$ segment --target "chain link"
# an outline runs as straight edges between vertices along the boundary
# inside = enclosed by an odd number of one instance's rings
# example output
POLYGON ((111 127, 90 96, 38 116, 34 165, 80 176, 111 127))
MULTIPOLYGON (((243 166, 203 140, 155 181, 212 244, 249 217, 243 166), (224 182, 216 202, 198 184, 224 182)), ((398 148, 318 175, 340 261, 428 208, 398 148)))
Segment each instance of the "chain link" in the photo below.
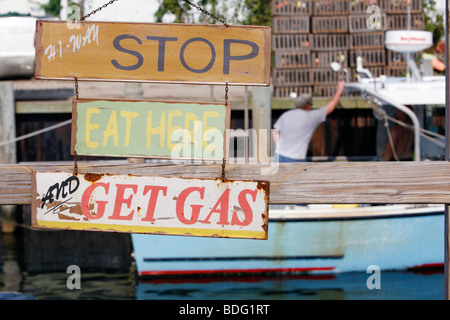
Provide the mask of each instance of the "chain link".
POLYGON ((112 4, 116 1, 119 1, 117 0, 112 0, 104 4, 100 7, 87 14, 80 19, 83 20, 86 18, 87 18, 101 10, 112 4))
POLYGON ((79 91, 78 80, 76 76, 75 79, 75 94, 76 100, 79 100, 79 91))
MULTIPOLYGON (((225 179, 225 171, 226 159, 225 155, 224 155, 222 163, 222 180, 224 183, 225 179)), ((225 106, 227 109, 228 105, 228 93, 229 89, 228 87, 228 83, 226 83, 225 90, 225 106)))
POLYGON ((219 17, 218 17, 204 9, 195 4, 188 0, 183 0, 191 6, 195 8, 205 14, 209 16, 217 21, 221 22, 222 23, 228 28, 230 28, 226 21, 219 17))
MULTIPOLYGON (((75 79, 75 96, 78 103, 79 97, 79 93, 78 80, 76 76, 75 79)), ((74 156, 74 170, 73 175, 76 176, 77 176, 78 172, 77 155, 76 153, 74 156)))
POLYGON ((228 93, 229 89, 228 87, 228 83, 226 83, 225 90, 225 106, 229 105, 228 104, 228 93))
POLYGON ((78 159, 77 154, 74 154, 74 170, 73 175, 76 176, 78 175, 78 165, 77 161, 78 159))

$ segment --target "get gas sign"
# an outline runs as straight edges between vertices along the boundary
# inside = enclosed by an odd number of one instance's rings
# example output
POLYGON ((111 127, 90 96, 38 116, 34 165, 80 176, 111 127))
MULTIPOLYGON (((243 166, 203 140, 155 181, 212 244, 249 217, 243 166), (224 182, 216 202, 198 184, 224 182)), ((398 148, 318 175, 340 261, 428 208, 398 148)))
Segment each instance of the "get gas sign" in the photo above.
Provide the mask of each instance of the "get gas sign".
POLYGON ((128 232, 210 237, 221 237, 259 239, 267 239, 269 182, 263 181, 212 180, 142 176, 120 175, 85 174, 74 175, 71 173, 55 172, 33 172, 34 188, 32 198, 32 226, 40 228, 128 232))

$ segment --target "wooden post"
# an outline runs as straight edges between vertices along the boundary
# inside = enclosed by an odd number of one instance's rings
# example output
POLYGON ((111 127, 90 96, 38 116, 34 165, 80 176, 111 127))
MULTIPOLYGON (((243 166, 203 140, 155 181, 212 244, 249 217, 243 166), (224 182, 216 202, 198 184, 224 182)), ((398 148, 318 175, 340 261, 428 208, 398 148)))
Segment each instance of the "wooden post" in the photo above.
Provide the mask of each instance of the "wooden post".
MULTIPOLYGON (((14 96, 13 85, 11 81, 2 81, 0 84, 0 141, 4 141, 16 138, 15 137, 15 119, 14 96)), ((16 150, 15 143, 10 143, 0 148, 0 163, 7 164, 16 163, 16 150)))
MULTIPOLYGON (((450 300, 450 284, 449 277, 450 279, 449 261, 450 257, 449 254, 450 240, 449 231, 450 227, 449 208, 448 202, 445 206, 444 233, 444 271, 445 285, 444 289, 445 295, 445 300, 450 300)), ((450 112, 449 105, 450 100, 449 95, 449 74, 447 69, 446 76, 446 91, 445 95, 446 105, 445 119, 446 149, 445 155, 446 157, 446 161, 450 161, 450 136, 449 132, 450 128, 449 113, 450 112)), ((445 36, 446 42, 448 45, 449 38, 449 34, 448 29, 449 25, 449 5, 447 0, 446 2, 445 9, 445 13, 447 24, 447 28, 445 28, 445 36)), ((449 50, 447 44, 446 49, 446 66, 448 66, 449 60, 449 50)))
MULTIPOLYGON (((271 86, 267 87, 252 87, 252 117, 253 129, 255 130, 258 137, 258 142, 260 141, 261 135, 263 131, 259 131, 262 129, 266 129, 269 134, 271 127, 271 121, 272 113, 271 115, 272 103, 272 93, 271 86)), ((256 162, 261 163, 260 154, 259 150, 253 150, 253 157, 258 161, 256 162)), ((267 138, 267 146, 266 150, 270 150, 271 143, 271 139, 267 138)), ((266 157, 265 153, 262 157, 266 157)))
MULTIPOLYGON (((16 138, 15 127, 15 104, 13 84, 12 81, 0 81, 0 141, 7 141, 16 138)), ((10 143, 0 147, 0 164, 16 164, 16 143, 10 143)), ((1 207, 1 217, 6 219, 13 220, 15 216, 16 205, 5 205, 1 207)), ((2 223, 2 232, 11 232, 14 230, 14 226, 6 223, 2 223)))

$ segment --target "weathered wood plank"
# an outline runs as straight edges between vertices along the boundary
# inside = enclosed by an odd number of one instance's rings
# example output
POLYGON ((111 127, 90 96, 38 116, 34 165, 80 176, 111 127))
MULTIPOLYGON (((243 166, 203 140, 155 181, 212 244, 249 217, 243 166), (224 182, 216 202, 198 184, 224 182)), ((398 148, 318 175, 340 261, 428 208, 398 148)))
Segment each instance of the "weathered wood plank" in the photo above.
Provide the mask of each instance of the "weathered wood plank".
MULTIPOLYGON (((32 114, 55 113, 72 113, 72 102, 67 100, 68 101, 16 101, 16 114, 32 114)), ((370 105, 361 98, 347 97, 342 97, 340 100, 340 104, 338 108, 345 109, 365 109, 370 108, 370 105)), ((294 108, 295 99, 272 99, 272 109, 290 109, 294 108)), ((232 111, 241 110, 245 109, 245 100, 230 100, 231 107, 232 111)), ((330 98, 315 97, 313 108, 317 108, 324 107, 329 102, 330 98)), ((252 99, 249 99, 247 103, 252 106, 252 99)))
MULTIPOLYGON (((15 98, 12 81, 0 81, 0 141, 4 142, 16 138, 15 113, 14 102, 15 98)), ((11 163, 16 163, 16 144, 10 143, 0 147, 0 163, 6 164, 11 163)), ((0 207, 0 214, 3 219, 11 219, 15 216, 16 206, 12 205, 0 207)), ((2 232, 9 232, 13 230, 14 226, 5 222, 1 227, 2 232)))
MULTIPOLYGON (((13 83, 10 81, 0 81, 0 141, 7 141, 11 139, 15 138, 16 132, 15 124, 14 103, 14 96, 13 83)), ((16 163, 16 148, 15 144, 8 144, 0 147, 0 163, 16 163)))
MULTIPOLYGON (((333 204, 360 203, 377 204, 394 203, 439 204, 448 203, 450 196, 450 162, 445 162, 348 162, 279 164, 272 164, 272 170, 266 165, 250 165, 234 164, 226 165, 226 178, 238 180, 265 180, 270 182, 271 187, 269 200, 271 204, 282 203, 302 203, 333 204)), ((221 177, 221 165, 160 165, 145 163, 132 164, 116 161, 109 163, 78 163, 79 173, 123 174, 212 179, 221 177)), ((67 171, 73 170, 73 164, 56 164, 28 163, 24 165, 0 165, 0 204, 31 204, 31 171, 67 171)))
POLYGON ((53 113, 72 113, 72 101, 66 100, 68 101, 62 101, 56 100, 58 101, 16 101, 16 114, 32 114, 53 113))

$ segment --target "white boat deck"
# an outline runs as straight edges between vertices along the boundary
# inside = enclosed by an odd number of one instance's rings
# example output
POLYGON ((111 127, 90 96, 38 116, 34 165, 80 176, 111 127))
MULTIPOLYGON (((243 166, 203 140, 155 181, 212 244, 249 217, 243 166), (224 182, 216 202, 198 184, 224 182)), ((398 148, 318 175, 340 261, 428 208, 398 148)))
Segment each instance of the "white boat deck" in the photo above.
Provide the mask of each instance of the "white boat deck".
POLYGON ((329 220, 370 219, 408 216, 425 215, 442 214, 444 210, 444 205, 423 205, 407 204, 374 206, 364 205, 321 205, 317 204, 311 205, 293 205, 271 205, 269 208, 269 220, 329 220))
POLYGON ((366 89, 370 89, 378 92, 382 96, 386 96, 402 105, 445 105, 445 76, 431 76, 429 77, 423 77, 421 82, 417 82, 407 81, 405 77, 400 78, 390 77, 383 80, 383 78, 367 79, 363 79, 359 82, 346 84, 346 89, 352 92, 362 92, 366 89))

